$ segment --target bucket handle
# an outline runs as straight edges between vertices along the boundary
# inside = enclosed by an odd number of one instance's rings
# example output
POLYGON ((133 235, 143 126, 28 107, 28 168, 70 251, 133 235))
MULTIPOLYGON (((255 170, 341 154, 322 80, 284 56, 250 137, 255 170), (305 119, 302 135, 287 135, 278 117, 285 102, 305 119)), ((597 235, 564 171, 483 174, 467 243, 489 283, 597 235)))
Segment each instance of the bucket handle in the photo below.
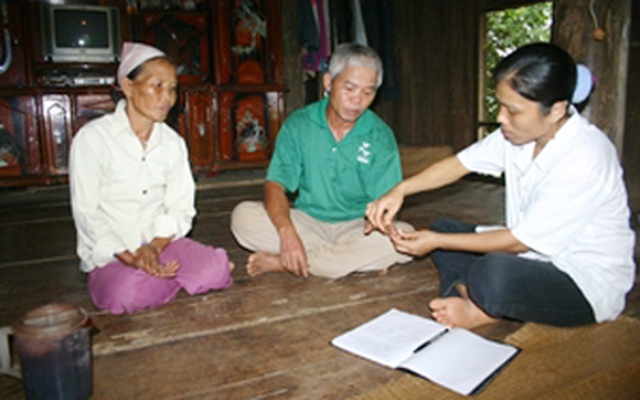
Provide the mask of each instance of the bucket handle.
POLYGON ((18 369, 12 368, 11 357, 11 353, 9 345, 9 337, 13 335, 13 329, 9 326, 4 327, 0 327, 0 374, 4 374, 20 379, 22 378, 21 373, 18 369))

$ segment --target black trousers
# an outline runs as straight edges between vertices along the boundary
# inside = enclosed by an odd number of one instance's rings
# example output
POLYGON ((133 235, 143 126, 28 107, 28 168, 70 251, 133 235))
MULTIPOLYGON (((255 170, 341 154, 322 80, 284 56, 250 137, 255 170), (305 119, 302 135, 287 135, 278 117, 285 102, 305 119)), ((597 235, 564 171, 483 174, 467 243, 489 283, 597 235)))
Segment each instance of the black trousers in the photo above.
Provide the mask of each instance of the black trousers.
MULTIPOLYGON (((583 325, 595 322, 593 311, 589 303, 571 278, 551 263, 528 259, 512 254, 498 252, 485 254, 455 251, 436 250, 431 255, 440 274, 440 292, 443 297, 460 296, 455 288, 455 284, 463 284, 467 286, 470 298, 486 313, 495 318, 505 318, 523 321, 544 323, 559 326, 572 326, 583 325)), ((439 219, 434 222, 430 229, 444 233, 469 233, 475 231, 475 226, 457 221, 439 219)))

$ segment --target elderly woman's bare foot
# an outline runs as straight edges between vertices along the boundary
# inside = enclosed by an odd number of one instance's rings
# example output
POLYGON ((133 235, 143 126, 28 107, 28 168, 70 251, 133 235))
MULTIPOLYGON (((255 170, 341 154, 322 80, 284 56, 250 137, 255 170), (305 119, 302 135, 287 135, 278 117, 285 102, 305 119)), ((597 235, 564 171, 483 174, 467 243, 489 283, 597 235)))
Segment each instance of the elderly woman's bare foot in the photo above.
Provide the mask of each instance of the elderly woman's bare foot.
POLYGON ((280 257, 276 255, 265 252, 256 252, 248 257, 246 268, 249 276, 256 276, 264 273, 273 272, 286 272, 286 269, 283 268, 280 262, 280 257))
POLYGON ((455 286, 462 297, 435 298, 429 304, 433 318, 440 323, 446 326, 453 327, 459 327, 469 329, 475 328, 484 325, 498 322, 498 319, 492 317, 487 314, 474 303, 469 297, 466 287, 462 285, 455 286))

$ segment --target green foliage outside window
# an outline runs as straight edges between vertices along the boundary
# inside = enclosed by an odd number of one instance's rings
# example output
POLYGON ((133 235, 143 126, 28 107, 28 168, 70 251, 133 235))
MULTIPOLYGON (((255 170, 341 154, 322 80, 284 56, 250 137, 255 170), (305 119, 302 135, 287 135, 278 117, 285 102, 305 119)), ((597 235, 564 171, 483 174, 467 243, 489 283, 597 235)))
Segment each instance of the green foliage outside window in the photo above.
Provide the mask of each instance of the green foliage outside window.
POLYGON ((551 37, 552 11, 552 2, 544 2, 529 6, 486 13, 486 26, 485 71, 486 75, 485 106, 485 121, 495 121, 497 116, 498 104, 495 98, 495 86, 491 77, 493 69, 502 58, 521 46, 533 42, 549 42, 551 37))

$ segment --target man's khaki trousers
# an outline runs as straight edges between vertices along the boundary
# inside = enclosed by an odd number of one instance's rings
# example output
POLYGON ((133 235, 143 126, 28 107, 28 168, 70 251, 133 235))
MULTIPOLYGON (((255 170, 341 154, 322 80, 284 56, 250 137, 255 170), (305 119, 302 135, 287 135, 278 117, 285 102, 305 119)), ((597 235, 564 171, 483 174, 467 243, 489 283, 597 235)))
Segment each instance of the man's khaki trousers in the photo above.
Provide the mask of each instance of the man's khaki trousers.
MULTIPOLYGON (((290 214, 291 219, 305 247, 309 264, 309 272, 313 275, 336 279, 356 271, 382 270, 396 263, 405 263, 411 260, 410 256, 397 252, 389 238, 377 231, 364 235, 365 218, 339 223, 329 223, 316 220, 300 210, 292 208, 290 214)), ((246 201, 237 205, 231 216, 231 229, 240 245, 252 251, 262 251, 274 254, 280 254, 280 242, 278 234, 267 213, 262 202, 246 201)), ((413 231, 413 227, 406 222, 397 222, 398 230, 413 231)))

